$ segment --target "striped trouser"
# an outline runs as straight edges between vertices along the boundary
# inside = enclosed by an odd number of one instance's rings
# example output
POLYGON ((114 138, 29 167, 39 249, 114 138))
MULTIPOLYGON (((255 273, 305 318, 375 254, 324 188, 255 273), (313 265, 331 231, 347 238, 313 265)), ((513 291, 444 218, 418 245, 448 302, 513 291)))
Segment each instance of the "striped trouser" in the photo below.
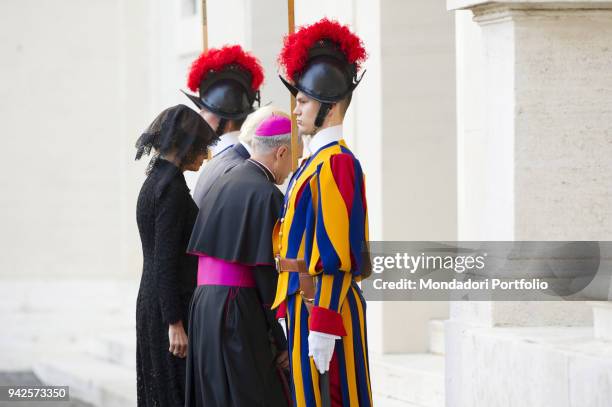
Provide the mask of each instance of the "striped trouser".
MULTIPOLYGON (((372 406, 372 401, 369 370, 366 323, 365 319, 366 303, 362 296, 360 288, 353 282, 340 309, 343 322, 347 335, 337 341, 329 371, 332 406, 372 406)), ((292 391, 293 403, 295 407, 320 407, 319 375, 312 358, 308 358, 308 326, 309 314, 300 294, 295 293, 287 298, 287 331, 292 381, 292 391)))

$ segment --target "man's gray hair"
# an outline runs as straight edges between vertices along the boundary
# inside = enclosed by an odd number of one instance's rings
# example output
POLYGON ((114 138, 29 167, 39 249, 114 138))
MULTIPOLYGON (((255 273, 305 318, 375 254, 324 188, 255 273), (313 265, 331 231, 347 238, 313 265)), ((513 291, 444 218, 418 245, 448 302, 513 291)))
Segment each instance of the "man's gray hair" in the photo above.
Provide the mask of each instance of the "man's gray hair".
POLYGON ((254 151, 258 153, 267 154, 273 151, 282 145, 286 145, 291 149, 291 134, 291 133, 274 136, 260 136, 254 135, 252 136, 251 145, 254 151))

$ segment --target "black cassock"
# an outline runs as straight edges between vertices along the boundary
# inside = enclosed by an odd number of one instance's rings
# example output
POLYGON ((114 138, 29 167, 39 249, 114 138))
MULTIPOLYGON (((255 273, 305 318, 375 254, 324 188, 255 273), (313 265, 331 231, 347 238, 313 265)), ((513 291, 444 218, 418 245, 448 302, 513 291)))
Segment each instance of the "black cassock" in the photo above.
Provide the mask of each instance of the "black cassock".
POLYGON ((284 376, 275 364, 276 352, 287 349, 285 336, 270 307, 275 295, 277 276, 274 266, 272 243, 272 232, 283 203, 283 195, 273 183, 273 176, 263 165, 249 159, 225 174, 216 181, 203 200, 189 244, 188 251, 235 263, 251 266, 256 287, 236 287, 221 285, 201 285, 196 288, 191 304, 186 386, 186 407, 225 406, 229 407, 282 406, 289 405, 284 376))

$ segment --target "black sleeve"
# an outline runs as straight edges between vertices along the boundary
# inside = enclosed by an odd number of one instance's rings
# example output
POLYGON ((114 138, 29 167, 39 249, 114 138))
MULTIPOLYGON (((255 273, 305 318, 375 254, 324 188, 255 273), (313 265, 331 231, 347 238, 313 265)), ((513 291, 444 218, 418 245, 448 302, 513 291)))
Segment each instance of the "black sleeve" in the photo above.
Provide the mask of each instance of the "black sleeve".
POLYGON ((270 308, 274 300, 278 277, 276 270, 271 266, 265 266, 257 266, 253 269, 253 273, 256 283, 258 293, 268 324, 271 333, 276 345, 279 350, 287 350, 287 341, 283 330, 276 318, 276 312, 270 308))
POLYGON ((170 184, 157 201, 155 219, 154 279, 157 292, 160 298, 163 321, 168 324, 176 323, 181 319, 179 286, 178 285, 178 275, 181 258, 185 252, 181 245, 185 211, 182 207, 183 195, 181 190, 170 184))

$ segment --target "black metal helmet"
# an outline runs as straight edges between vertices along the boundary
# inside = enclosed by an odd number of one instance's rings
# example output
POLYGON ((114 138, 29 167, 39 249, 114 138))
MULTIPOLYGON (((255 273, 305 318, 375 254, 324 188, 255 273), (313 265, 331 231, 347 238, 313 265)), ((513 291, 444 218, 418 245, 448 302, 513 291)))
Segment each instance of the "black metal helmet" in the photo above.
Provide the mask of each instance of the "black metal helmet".
POLYGON ((348 63, 345 56, 334 42, 325 39, 319 41, 310 49, 307 63, 305 65, 302 72, 297 78, 294 85, 280 76, 281 80, 294 96, 300 91, 317 100, 323 103, 334 103, 343 99, 353 91, 360 82, 361 78, 357 78, 357 74, 355 64, 348 63))
POLYGON ((205 108, 225 120, 236 120, 243 119, 254 110, 253 105, 255 101, 259 102, 259 88, 264 78, 263 69, 257 59, 249 53, 245 52, 238 44, 217 49, 211 49, 201 54, 193 63, 190 70, 188 81, 188 86, 193 92, 198 91, 198 96, 193 95, 183 92, 198 108, 205 108))
POLYGON ((279 75, 282 82, 294 96, 299 90, 322 104, 314 126, 319 127, 332 105, 350 95, 361 81, 363 73, 359 78, 357 74, 361 63, 366 59, 366 52, 361 41, 348 27, 327 19, 323 19, 313 24, 301 28, 296 32, 284 38, 284 46, 279 57, 279 62, 284 68, 287 79, 279 75))

